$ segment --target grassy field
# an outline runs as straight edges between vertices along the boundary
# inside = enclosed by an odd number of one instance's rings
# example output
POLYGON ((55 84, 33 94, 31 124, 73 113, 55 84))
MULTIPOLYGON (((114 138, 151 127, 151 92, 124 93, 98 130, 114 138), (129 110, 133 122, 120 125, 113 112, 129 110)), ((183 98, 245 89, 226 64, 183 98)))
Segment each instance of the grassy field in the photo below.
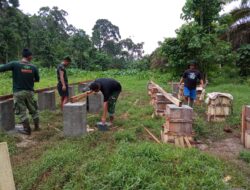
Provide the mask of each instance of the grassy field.
MULTIPOLYGON (((19 137, 0 133, 0 141, 7 141, 10 148, 12 164, 16 185, 19 190, 38 189, 63 189, 67 190, 94 189, 160 189, 214 189, 224 189, 237 188, 250 189, 250 175, 240 170, 237 164, 231 162, 200 151, 196 149, 182 149, 166 144, 157 144, 144 132, 144 127, 148 128, 159 137, 161 127, 164 122, 164 118, 156 117, 152 118, 153 109, 149 102, 146 88, 148 80, 152 79, 169 91, 170 87, 166 84, 170 79, 169 75, 150 72, 123 71, 89 72, 69 70, 69 82, 81 81, 98 77, 110 77, 115 78, 121 82, 123 89, 117 105, 117 116, 113 128, 109 131, 104 133, 96 131, 80 138, 64 138, 62 134, 62 114, 58 109, 55 113, 46 111, 41 113, 42 130, 34 133, 28 139, 27 146, 19 146, 22 142, 27 140, 19 137), (232 176, 228 182, 223 181, 226 176, 232 176)), ((230 126, 237 134, 239 130, 241 106, 250 102, 250 86, 245 84, 238 85, 224 84, 214 86, 210 84, 206 91, 218 91, 231 93, 234 97, 234 113, 227 121, 220 124, 209 124, 204 120, 205 106, 194 107, 197 114, 194 127, 196 131, 196 139, 210 139, 217 141, 228 137, 223 131, 223 126, 230 126)), ((35 88, 56 86, 55 70, 43 70, 41 74, 42 80, 35 88)), ((5 87, 0 89, 0 94, 6 94, 11 92, 11 80, 9 74, 0 74, 0 85, 5 87)), ((100 115, 88 115, 88 125, 92 128, 99 119, 100 115)), ((247 160, 249 154, 245 152, 241 154, 241 158, 247 160)))

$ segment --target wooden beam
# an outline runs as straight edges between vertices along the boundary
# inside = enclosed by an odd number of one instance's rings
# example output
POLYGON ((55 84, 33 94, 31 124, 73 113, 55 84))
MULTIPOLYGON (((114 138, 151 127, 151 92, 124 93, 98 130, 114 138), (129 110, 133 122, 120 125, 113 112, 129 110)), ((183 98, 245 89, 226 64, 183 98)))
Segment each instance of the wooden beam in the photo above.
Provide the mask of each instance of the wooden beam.
POLYGON ((149 82, 154 85, 165 97, 166 98, 174 104, 179 107, 183 106, 182 105, 182 101, 174 97, 169 93, 168 93, 162 88, 157 84, 152 81, 149 82))
POLYGON ((8 149, 7 143, 5 142, 1 143, 0 144, 0 189, 3 190, 15 190, 15 185, 12 171, 10 159, 8 149))
MULTIPOLYGON (((35 93, 38 93, 46 91, 53 90, 57 88, 57 86, 52 86, 54 87, 43 88, 35 90, 35 93)), ((0 96, 0 101, 6 100, 12 98, 13 98, 13 94, 10 94, 6 95, 0 96)), ((74 83, 70 83, 69 86, 74 85, 86 83, 93 81, 94 80, 85 80, 87 81, 76 82, 74 83)))
POLYGON ((158 139, 158 138, 153 135, 145 126, 144 128, 149 135, 159 144, 161 144, 161 143, 158 139))
POLYGON ((244 105, 242 108, 242 112, 241 127, 241 141, 244 146, 245 144, 245 138, 246 124, 246 108, 244 105))
POLYGON ((93 91, 88 91, 86 92, 85 92, 81 94, 74 96, 70 98, 70 102, 73 103, 77 102, 87 97, 88 95, 96 93, 93 91))

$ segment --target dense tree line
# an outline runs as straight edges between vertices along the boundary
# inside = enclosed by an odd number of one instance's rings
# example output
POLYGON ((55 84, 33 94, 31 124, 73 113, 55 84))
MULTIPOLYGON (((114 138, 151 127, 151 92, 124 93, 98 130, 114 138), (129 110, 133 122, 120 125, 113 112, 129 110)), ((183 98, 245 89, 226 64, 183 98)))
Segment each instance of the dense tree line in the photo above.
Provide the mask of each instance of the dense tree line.
POLYGON ((27 47, 31 49, 34 55, 34 61, 41 66, 46 67, 52 67, 58 64, 65 55, 70 55, 73 60, 73 66, 79 68, 90 70, 105 70, 111 68, 128 68, 132 66, 135 67, 137 62, 142 59, 143 49, 143 43, 136 44, 130 38, 122 39, 120 35, 119 27, 112 24, 109 20, 103 19, 97 20, 93 28, 92 37, 88 36, 83 29, 78 29, 68 23, 66 19, 67 12, 56 7, 51 8, 47 7, 41 7, 37 14, 31 15, 26 15, 19 10, 19 0, 0 0, 0 63, 6 63, 11 60, 20 58, 20 53, 23 47, 27 47))
POLYGON ((229 13, 222 15, 219 14, 225 5, 234 0, 186 0, 181 17, 187 22, 176 30, 177 36, 176 38, 166 38, 153 53, 150 58, 152 68, 158 68, 165 70, 172 71, 173 75, 178 76, 187 68, 189 61, 193 59, 197 60, 199 69, 206 75, 221 69, 222 68, 230 68, 227 73, 233 72, 239 68, 239 74, 243 76, 250 75, 250 50, 249 46, 250 40, 250 0, 242 0, 240 7, 236 8, 229 13))

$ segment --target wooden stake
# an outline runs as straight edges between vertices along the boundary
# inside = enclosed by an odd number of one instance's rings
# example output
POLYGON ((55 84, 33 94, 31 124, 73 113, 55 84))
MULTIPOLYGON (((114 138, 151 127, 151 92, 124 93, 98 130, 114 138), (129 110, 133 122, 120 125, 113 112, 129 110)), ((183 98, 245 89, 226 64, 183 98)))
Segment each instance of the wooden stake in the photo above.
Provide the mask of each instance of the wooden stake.
POLYGON ((12 171, 9 154, 7 144, 6 142, 2 142, 4 143, 0 143, 0 190, 15 190, 15 185, 12 171))
POLYGON ((144 128, 149 135, 159 144, 161 144, 161 143, 158 139, 158 138, 153 135, 145 126, 144 128))
POLYGON ((241 128, 241 141, 244 146, 245 144, 245 138, 246 124, 246 108, 244 105, 242 108, 242 113, 241 128))

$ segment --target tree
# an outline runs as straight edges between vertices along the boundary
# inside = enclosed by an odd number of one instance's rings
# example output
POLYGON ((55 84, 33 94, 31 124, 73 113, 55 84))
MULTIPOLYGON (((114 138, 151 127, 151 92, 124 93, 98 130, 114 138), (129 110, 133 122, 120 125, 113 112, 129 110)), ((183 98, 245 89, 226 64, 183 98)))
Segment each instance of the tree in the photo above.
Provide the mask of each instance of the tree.
POLYGON ((206 32, 210 32, 212 28, 212 22, 216 21, 219 17, 219 13, 222 9, 222 7, 223 3, 219 0, 187 0, 183 8, 183 13, 181 14, 181 18, 187 21, 194 19, 195 22, 199 24, 198 25, 202 26, 206 32))
POLYGON ((19 2, 17 1, 3 1, 1 0, 0 3, 0 50, 1 48, 0 57, 0 62, 7 62, 11 59, 18 59, 20 55, 20 52, 23 47, 25 47, 29 46, 29 40, 28 35, 30 27, 30 23, 28 17, 29 16, 24 15, 21 11, 16 8, 19 4, 19 2))
POLYGON ((31 41, 31 46, 37 59, 41 60, 42 66, 49 67, 56 65, 62 58, 68 52, 66 51, 67 45, 67 41, 69 37, 68 30, 68 24, 65 16, 67 16, 67 12, 63 10, 59 10, 58 7, 54 7, 51 9, 48 7, 43 7, 39 9, 38 15, 34 15, 30 18, 31 24, 31 30, 30 35, 31 41))
POLYGON ((107 53, 113 52, 117 52, 116 48, 120 46, 116 46, 121 38, 119 30, 119 27, 116 26, 106 19, 100 19, 96 21, 96 23, 93 28, 92 37, 92 41, 96 48, 98 48, 98 50, 102 50, 106 52, 107 53))
POLYGON ((250 43, 250 0, 242 0, 240 6, 234 9, 230 12, 230 14, 232 17, 232 18, 228 24, 229 26, 227 32, 225 32, 226 36, 223 38, 229 40, 232 44, 234 49, 236 49, 245 44, 250 43))

